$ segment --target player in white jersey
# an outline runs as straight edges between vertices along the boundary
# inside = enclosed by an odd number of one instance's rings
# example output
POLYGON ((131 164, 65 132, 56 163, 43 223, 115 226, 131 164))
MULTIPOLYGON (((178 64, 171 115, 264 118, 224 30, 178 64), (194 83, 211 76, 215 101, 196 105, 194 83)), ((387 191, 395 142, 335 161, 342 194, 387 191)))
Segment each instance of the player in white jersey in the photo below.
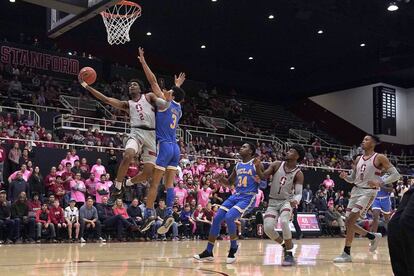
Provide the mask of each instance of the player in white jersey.
POLYGON ((354 184, 346 211, 346 237, 344 250, 342 254, 334 259, 334 262, 352 262, 351 253, 351 246, 356 232, 363 237, 367 237, 370 241, 370 252, 375 251, 382 236, 380 233, 373 233, 365 230, 356 223, 359 218, 369 209, 375 198, 380 187, 387 187, 392 186, 392 183, 398 180, 400 176, 398 172, 385 155, 377 153, 373 150, 380 142, 379 138, 373 135, 366 135, 363 140, 361 146, 364 151, 363 155, 356 158, 355 162, 355 166, 350 175, 345 172, 340 173, 340 177, 349 183, 354 184), (387 176, 382 179, 381 176, 382 172, 386 172, 387 176))
POLYGON ((121 101, 115 98, 107 97, 95 89, 90 86, 83 80, 79 78, 80 84, 99 100, 118 109, 128 113, 130 117, 131 129, 128 140, 125 147, 125 151, 117 172, 115 183, 115 189, 112 193, 108 203, 113 205, 117 198, 122 197, 123 183, 130 164, 137 154, 141 155, 144 166, 143 171, 141 175, 143 180, 147 180, 151 177, 153 169, 155 165, 156 155, 155 120, 155 109, 157 105, 157 98, 160 96, 153 93, 142 94, 139 81, 134 79, 129 82, 129 93, 131 100, 127 101, 121 101))
POLYGON ((292 236, 289 226, 292 215, 293 208, 296 208, 301 199, 304 179, 304 176, 297 163, 303 160, 305 153, 304 149, 301 145, 295 144, 290 147, 286 157, 286 161, 281 162, 279 161, 273 162, 260 177, 265 178, 272 177, 271 187, 269 197, 269 204, 264 216, 264 231, 268 237, 282 245, 284 249, 284 259, 282 263, 283 266, 293 266, 294 260, 292 251, 293 247, 292 236), (283 235, 283 239, 275 229, 279 216, 283 235))

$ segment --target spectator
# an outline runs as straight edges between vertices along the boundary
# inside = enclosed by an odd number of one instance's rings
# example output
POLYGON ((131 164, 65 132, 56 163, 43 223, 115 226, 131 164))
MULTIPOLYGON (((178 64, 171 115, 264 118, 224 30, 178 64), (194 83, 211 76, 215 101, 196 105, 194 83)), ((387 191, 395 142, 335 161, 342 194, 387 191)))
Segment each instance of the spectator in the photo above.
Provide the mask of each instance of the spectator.
POLYGON ((326 179, 324 180, 322 184, 325 186, 326 190, 333 190, 333 189, 335 186, 335 182, 331 179, 330 175, 326 175, 326 179))
MULTIPOLYGON (((95 179, 95 175, 91 173, 88 179, 86 179, 85 184, 87 191, 87 195, 93 197, 91 198, 96 199, 96 187, 98 182, 99 181, 95 179)), ((99 203, 101 202, 96 202, 99 203)))
POLYGON ((3 141, 0 141, 0 183, 3 182, 3 177, 4 165, 4 161, 6 160, 6 156, 7 157, 5 148, 3 146, 3 141))
POLYGON ((313 193, 311 189, 309 184, 308 183, 304 189, 303 188, 302 197, 302 211, 305 212, 311 212, 312 208, 311 204, 312 202, 313 197, 313 193))
POLYGON ((29 213, 29 218, 35 218, 36 214, 37 211, 41 209, 41 205, 42 203, 39 199, 39 195, 36 193, 32 193, 32 200, 30 200, 28 201, 29 213))
POLYGON ((74 166, 71 169, 71 173, 72 171, 73 175, 77 175, 75 174, 79 173, 81 174, 81 178, 83 178, 82 175, 82 170, 80 166, 80 162, 79 160, 75 160, 74 162, 74 166))
POLYGON ((69 242, 73 242, 72 238, 73 228, 75 228, 75 242, 78 242, 79 240, 80 225, 79 222, 79 211, 77 207, 74 205, 76 205, 76 201, 74 200, 70 200, 69 204, 70 205, 65 208, 65 218, 68 228, 68 232, 69 242))
POLYGON ((34 243, 35 229, 35 219, 29 217, 29 208, 27 204, 27 197, 25 192, 21 192, 18 197, 18 199, 11 206, 11 218, 15 220, 16 224, 17 232, 17 239, 16 243, 22 243, 22 238, 24 232, 27 239, 26 240, 30 243, 34 243))
POLYGON ((19 161, 22 154, 22 153, 19 147, 19 143, 16 142, 11 150, 9 151, 8 158, 10 162, 10 171, 12 171, 13 172, 18 170, 19 166, 19 161))
POLYGON ((140 226, 142 223, 143 218, 141 210, 138 205, 139 204, 139 200, 136 198, 135 197, 132 201, 130 206, 128 207, 127 212, 132 221, 135 225, 140 226))
POLYGON ((92 166, 91 171, 91 173, 95 174, 95 178, 98 179, 100 179, 100 176, 104 174, 106 174, 106 170, 102 163, 101 159, 98 158, 96 164, 92 166))
POLYGON ((50 210, 50 218, 51 222, 54 226, 54 228, 56 232, 56 236, 58 240, 62 240, 63 238, 63 230, 67 228, 68 228, 68 226, 65 219, 64 211, 60 206, 59 200, 55 198, 54 205, 50 210))
POLYGON ((117 155, 113 149, 111 149, 109 150, 108 159, 108 173, 113 176, 116 175, 117 169, 118 159, 117 155))
POLYGON ((23 175, 19 170, 16 175, 16 177, 9 185, 9 191, 8 193, 10 201, 13 202, 16 200, 17 200, 18 196, 23 192, 25 193, 25 195, 29 194, 29 184, 23 179, 23 175))
POLYGON ((75 175, 75 179, 70 181, 70 185, 71 193, 70 197, 71 201, 73 198, 76 202, 77 207, 80 208, 85 203, 85 199, 86 187, 84 183, 81 179, 81 175, 82 174, 78 173, 75 175))
POLYGON ((22 92, 22 84, 19 80, 17 75, 13 77, 12 81, 9 82, 9 87, 8 92, 10 93, 14 93, 21 94, 22 92))
POLYGON ((102 203, 102 197, 105 196, 109 197, 109 184, 106 180, 106 176, 107 175, 103 174, 100 176, 100 180, 96 185, 96 202, 98 203, 102 203))
POLYGON ((41 174, 40 173, 40 168, 37 166, 36 166, 33 173, 32 174, 29 179, 29 186, 30 192, 31 194, 36 193, 37 193, 42 201, 45 195, 45 186, 43 182, 43 178, 41 174))
POLYGON ((206 207, 209 201, 212 197, 213 193, 212 189, 209 187, 207 182, 205 182, 202 189, 199 189, 197 195, 197 199, 198 204, 200 204, 202 208, 206 207))
POLYGON ((71 168, 74 164, 74 160, 72 160, 72 157, 70 152, 68 151, 66 155, 65 159, 64 159, 59 163, 64 167, 66 167, 69 162, 71 164, 71 168))
MULTIPOLYGON (((117 233, 117 239, 120 241, 126 241, 122 238, 122 234, 125 228, 129 231, 137 231, 140 229, 133 224, 127 221, 123 216, 119 214, 115 214, 114 210, 115 209, 108 205, 108 198, 109 197, 106 196, 102 197, 102 203, 97 204, 99 218, 100 222, 106 226, 104 227, 116 227, 117 233)), ((122 199, 120 202, 122 206, 122 199)), ((127 216, 126 210, 125 213, 127 216)))
MULTIPOLYGON (((157 231, 160 226, 161 228, 161 226, 166 218, 166 208, 165 201, 160 199, 158 208, 156 209, 157 219, 155 222, 154 227, 154 231, 157 231)), ((176 222, 172 222, 174 223, 171 225, 172 232, 172 236, 173 240, 178 240, 178 226, 176 222)), ((165 235, 162 235, 162 240, 165 241, 166 239, 165 235)))
POLYGON ((78 128, 75 132, 75 134, 73 136, 73 140, 75 144, 84 144, 85 137, 82 135, 79 129, 78 128))
POLYGON ((88 164, 87 165, 87 161, 86 158, 82 158, 81 161, 80 167, 82 171, 82 176, 84 179, 88 178, 90 170, 90 168, 88 164))
POLYGON ((42 209, 37 211, 36 216, 37 242, 40 242, 42 235, 42 230, 44 229, 49 231, 49 238, 55 243, 57 242, 56 237, 54 224, 52 223, 51 222, 50 216, 47 203, 43 203, 41 208, 42 209))
POLYGON ((341 215, 333 206, 329 206, 328 210, 325 214, 325 217, 327 222, 329 226, 334 227, 339 227, 340 229, 341 235, 344 235, 345 229, 345 225, 344 220, 341 215))
POLYGON ((52 167, 49 174, 45 177, 44 181, 45 189, 48 192, 50 188, 50 187, 56 180, 57 174, 56 167, 52 167))
POLYGON ((139 172, 139 166, 137 164, 136 160, 134 159, 130 164, 128 168, 127 175, 127 177, 132 178, 138 174, 139 172))
POLYGON ((52 205, 54 201, 54 199, 58 199, 61 203, 66 193, 65 187, 64 187, 62 178, 63 177, 58 175, 54 181, 53 180, 52 184, 49 189, 50 194, 49 197, 50 199, 50 196, 53 196, 53 201, 49 203, 52 205))
POLYGON ((258 192, 256 196, 255 207, 256 208, 258 208, 260 204, 264 201, 264 194, 262 190, 260 189, 258 189, 258 192))
POLYGON ((319 191, 313 201, 316 209, 320 212, 326 212, 328 208, 327 207, 327 201, 325 197, 325 195, 323 191, 319 191))
MULTIPOLYGON (((6 197, 6 193, 3 189, 1 192, 0 190, 0 238, 1 236, 4 240, 5 238, 5 244, 11 244, 14 242, 12 241, 16 239, 16 234, 18 230, 16 227, 15 221, 11 218, 11 210, 10 206, 7 201, 6 197)), ((4 241, 0 239, 0 245, 4 241)))
POLYGON ((180 216, 180 222, 182 223, 181 230, 181 234, 182 232, 185 239, 189 239, 192 234, 192 229, 194 228, 195 224, 195 223, 192 218, 192 212, 189 204, 186 204, 183 211, 181 211, 180 216))
POLYGON ((318 138, 315 138, 314 142, 312 144, 314 152, 316 153, 320 152, 321 148, 321 144, 318 138))
POLYGON ((184 181, 181 180, 179 183, 179 186, 174 188, 174 193, 177 198, 178 196, 178 203, 181 209, 182 208, 183 208, 185 203, 188 196, 188 192, 186 188, 185 189, 184 181))
POLYGON ((98 214, 97 210, 93 205, 93 199, 90 197, 88 197, 85 204, 81 207, 79 212, 80 218, 80 229, 81 243, 85 243, 86 241, 84 237, 85 228, 89 229, 93 232, 100 242, 106 242, 106 240, 102 238, 101 231, 101 224, 98 218, 98 214))

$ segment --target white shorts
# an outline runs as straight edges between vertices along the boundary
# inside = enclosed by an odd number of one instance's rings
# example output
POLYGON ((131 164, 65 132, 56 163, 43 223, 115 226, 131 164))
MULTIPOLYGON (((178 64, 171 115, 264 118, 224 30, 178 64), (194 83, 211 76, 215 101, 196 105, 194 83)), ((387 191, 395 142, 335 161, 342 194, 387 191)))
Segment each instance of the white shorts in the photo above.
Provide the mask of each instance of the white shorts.
POLYGON ((366 213, 371 206, 373 202, 374 201, 378 191, 374 189, 363 189, 355 187, 354 187, 351 193, 351 196, 349 200, 348 205, 346 209, 346 217, 348 217, 351 212, 354 213, 360 213, 360 218, 364 218, 366 213))
POLYGON ((125 149, 134 149, 135 153, 140 155, 143 163, 150 163, 155 165, 156 160, 157 156, 156 151, 156 135, 155 130, 145 130, 136 128, 132 128, 125 146, 125 149))
POLYGON ((264 218, 268 217, 275 218, 277 222, 277 220, 282 212, 286 212, 285 211, 289 213, 289 217, 293 216, 292 215, 293 208, 292 208, 289 200, 281 200, 269 199, 269 202, 268 207, 265 213, 264 218))

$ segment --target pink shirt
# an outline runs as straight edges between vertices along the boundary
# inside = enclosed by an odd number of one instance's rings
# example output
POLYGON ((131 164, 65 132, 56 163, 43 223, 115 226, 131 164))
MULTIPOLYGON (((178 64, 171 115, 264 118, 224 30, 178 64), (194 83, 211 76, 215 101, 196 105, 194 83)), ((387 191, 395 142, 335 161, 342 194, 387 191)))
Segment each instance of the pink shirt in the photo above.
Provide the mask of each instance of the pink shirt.
POLYGON ((86 187, 83 181, 81 180, 73 180, 70 182, 71 194, 71 199, 75 200, 77 202, 85 202, 85 195, 86 187))
POLYGON ((189 175, 193 176, 193 173, 191 169, 184 169, 183 171, 183 175, 191 174, 189 175))
POLYGON ((333 188, 335 184, 333 180, 331 179, 325 179, 323 183, 326 188, 328 189, 333 188))
POLYGON ((71 163, 72 167, 74 166, 74 160, 70 159, 69 160, 65 158, 66 159, 63 159, 60 163, 65 169, 66 167, 66 163, 71 163))
POLYGON ((182 189, 179 187, 175 187, 174 190, 175 196, 178 197, 178 202, 181 207, 185 206, 184 205, 185 199, 186 199, 188 195, 188 191, 184 188, 182 189))
POLYGON ((215 171, 215 173, 219 175, 219 174, 223 174, 227 176, 227 174, 228 174, 226 169, 222 168, 217 168, 215 171))
POLYGON ((257 193, 256 198, 255 207, 258 207, 260 205, 260 201, 261 203, 264 199, 264 195, 263 191, 259 189, 258 191, 258 195, 257 193))
POLYGON ((90 178, 85 181, 85 184, 89 195, 91 195, 95 196, 96 192, 96 186, 98 181, 95 179, 92 181, 90 178))
POLYGON ((100 179, 100 177, 102 174, 106 174, 106 170, 104 166, 102 165, 98 165, 96 164, 92 166, 91 173, 93 173, 95 175, 95 179, 100 179))
MULTIPOLYGON (((22 175, 22 176, 25 181, 29 181, 28 180, 30 177, 32 173, 30 170, 25 170, 25 171, 22 175)), ((9 178, 12 180, 16 179, 17 173, 22 171, 20 170, 18 171, 16 171, 12 174, 11 174, 9 178)))
POLYGON ((114 208, 113 213, 114 211, 114 215, 121 215, 123 218, 128 219, 129 217, 128 213, 127 212, 126 208, 114 208))
POLYGON ((104 197, 105 196, 109 198, 109 193, 109 189, 108 182, 103 182, 105 183, 98 182, 96 186, 96 191, 101 190, 106 190, 108 193, 108 194, 104 195, 100 195, 97 191, 96 194, 96 203, 102 203, 102 197, 104 197))
POLYGON ((197 196, 198 202, 203 208, 208 204, 209 200, 209 196, 211 195, 212 191, 212 189, 208 187, 204 192, 204 190, 203 188, 198 190, 197 196))
POLYGON ((80 160, 78 155, 70 155, 70 159, 72 163, 72 167, 73 165, 76 160, 80 160))

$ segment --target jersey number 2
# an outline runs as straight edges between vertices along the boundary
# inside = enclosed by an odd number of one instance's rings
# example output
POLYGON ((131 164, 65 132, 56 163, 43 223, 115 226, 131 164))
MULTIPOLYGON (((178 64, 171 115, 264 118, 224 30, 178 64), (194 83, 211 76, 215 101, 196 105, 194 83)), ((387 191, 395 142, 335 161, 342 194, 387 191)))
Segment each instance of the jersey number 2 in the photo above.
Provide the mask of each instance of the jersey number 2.
POLYGON ((238 185, 239 187, 244 186, 242 187, 247 187, 247 176, 241 177, 243 176, 239 176, 238 178, 239 182, 238 180, 238 185))
POLYGON ((175 129, 177 124, 177 116, 174 114, 172 114, 172 118, 173 122, 170 124, 170 128, 173 129, 175 129))

